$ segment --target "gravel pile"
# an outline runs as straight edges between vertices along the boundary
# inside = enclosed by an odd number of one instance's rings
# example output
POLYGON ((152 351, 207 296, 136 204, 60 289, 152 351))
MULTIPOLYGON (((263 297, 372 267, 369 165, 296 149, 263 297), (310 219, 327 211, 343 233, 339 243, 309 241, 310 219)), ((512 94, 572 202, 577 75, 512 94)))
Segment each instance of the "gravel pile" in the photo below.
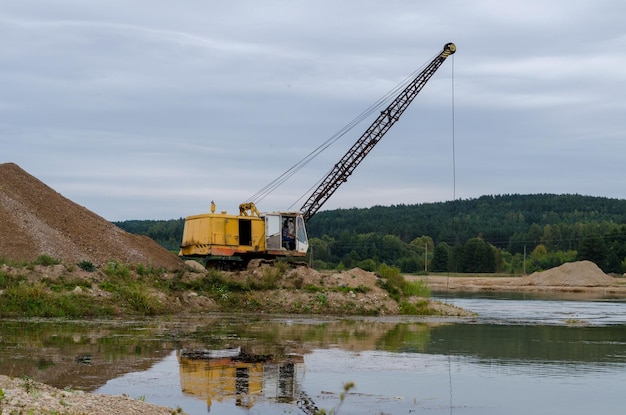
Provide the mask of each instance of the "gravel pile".
POLYGON ((536 272, 522 279, 520 283, 523 284, 541 286, 565 286, 586 287, 611 286, 616 284, 616 279, 604 273, 597 265, 590 261, 578 261, 576 262, 566 263, 554 268, 540 272, 536 272))
POLYGON ((83 261, 89 261, 98 267, 112 260, 128 264, 141 264, 173 270, 182 267, 182 261, 174 254, 168 251, 148 237, 135 235, 128 233, 87 209, 66 198, 26 172, 14 163, 0 164, 0 258, 18 261, 34 261, 39 255, 47 254, 66 263, 77 263, 83 261))

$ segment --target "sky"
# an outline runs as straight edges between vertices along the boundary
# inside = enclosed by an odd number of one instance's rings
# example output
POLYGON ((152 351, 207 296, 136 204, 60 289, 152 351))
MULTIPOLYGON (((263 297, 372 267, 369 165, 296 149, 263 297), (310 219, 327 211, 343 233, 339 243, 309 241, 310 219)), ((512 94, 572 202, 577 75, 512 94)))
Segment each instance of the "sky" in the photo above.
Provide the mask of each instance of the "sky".
MULTIPOLYGON (((513 0, 439 1, 393 0, 243 1, 158 0, 2 0, 0 14, 0 163, 12 162, 64 196, 111 221, 138 219, 173 219, 208 212, 214 200, 218 210, 237 214, 239 205, 293 166, 441 51, 447 42, 455 42, 458 52, 446 60, 397 123, 320 210, 440 202, 489 195, 555 193, 626 199, 626 2, 619 0, 513 0)), ((374 120, 370 118, 343 137, 279 188, 256 203, 260 211, 298 210, 310 192, 374 120)))

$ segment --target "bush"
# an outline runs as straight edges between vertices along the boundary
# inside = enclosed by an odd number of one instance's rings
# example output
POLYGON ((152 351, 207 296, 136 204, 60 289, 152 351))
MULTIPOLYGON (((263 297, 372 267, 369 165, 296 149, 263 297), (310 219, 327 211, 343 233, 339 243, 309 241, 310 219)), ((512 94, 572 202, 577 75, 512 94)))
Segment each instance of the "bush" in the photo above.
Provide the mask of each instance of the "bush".
POLYGON ((112 261, 107 263, 103 271, 107 276, 112 277, 120 277, 126 279, 130 278, 131 274, 131 271, 129 267, 123 264, 121 264, 115 261, 112 261))
POLYGON ((95 268, 94 264, 89 261, 85 261, 87 260, 83 261, 82 261, 77 264, 80 269, 87 272, 94 272, 96 268, 95 268))
POLYGON ((430 297, 431 291, 427 284, 425 280, 421 279, 416 281, 405 281, 404 288, 403 292, 405 296, 430 297))
POLYGON ((427 315, 432 313, 429 307, 429 302, 425 300, 421 300, 416 303, 410 303, 406 301, 402 301, 400 304, 400 314, 405 315, 427 315))
POLYGON ((137 285, 135 286, 130 286, 122 287, 119 291, 120 296, 122 297, 133 310, 145 315, 156 315, 165 311, 165 307, 157 298, 150 295, 147 288, 141 285, 137 285))
POLYGON ((47 266, 60 264, 62 262, 59 260, 54 258, 47 254, 43 254, 39 256, 38 256, 34 263, 36 265, 38 265, 47 266))
POLYGON ((381 287, 387 291, 392 299, 398 301, 404 293, 404 289, 406 282, 404 278, 400 273, 400 269, 396 267, 392 267, 385 264, 383 264, 379 267, 378 274, 385 281, 380 282, 381 287))

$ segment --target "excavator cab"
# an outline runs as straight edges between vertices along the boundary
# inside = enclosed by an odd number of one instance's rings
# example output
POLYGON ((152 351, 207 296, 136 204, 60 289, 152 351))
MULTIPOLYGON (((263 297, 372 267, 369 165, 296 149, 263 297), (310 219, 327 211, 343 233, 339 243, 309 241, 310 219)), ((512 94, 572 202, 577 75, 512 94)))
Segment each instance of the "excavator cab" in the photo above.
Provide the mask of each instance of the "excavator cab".
POLYGON ((266 237, 265 246, 268 253, 276 255, 285 255, 287 250, 295 255, 302 254, 306 254, 309 245, 304 221, 301 212, 272 212, 264 214, 265 224, 265 233, 266 237))

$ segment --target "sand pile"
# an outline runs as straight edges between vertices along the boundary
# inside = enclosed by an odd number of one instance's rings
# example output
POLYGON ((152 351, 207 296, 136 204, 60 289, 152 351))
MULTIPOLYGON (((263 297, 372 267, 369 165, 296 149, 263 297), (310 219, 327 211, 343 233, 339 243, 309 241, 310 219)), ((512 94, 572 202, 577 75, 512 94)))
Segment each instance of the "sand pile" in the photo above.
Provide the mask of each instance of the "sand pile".
POLYGON ((604 273, 597 265, 590 261, 580 261, 562 264, 561 266, 540 272, 536 272, 528 276, 521 279, 520 284, 524 285, 547 286, 567 286, 586 287, 609 286, 615 285, 616 282, 614 278, 604 273))
POLYGON ((23 170, 14 163, 0 164, 0 258, 19 261, 32 261, 44 253, 69 264, 88 260, 98 267, 112 260, 128 264, 141 263, 148 266, 162 267, 170 270, 180 268, 183 264, 178 257, 147 237, 135 235, 126 232, 96 214, 66 198, 23 170))

